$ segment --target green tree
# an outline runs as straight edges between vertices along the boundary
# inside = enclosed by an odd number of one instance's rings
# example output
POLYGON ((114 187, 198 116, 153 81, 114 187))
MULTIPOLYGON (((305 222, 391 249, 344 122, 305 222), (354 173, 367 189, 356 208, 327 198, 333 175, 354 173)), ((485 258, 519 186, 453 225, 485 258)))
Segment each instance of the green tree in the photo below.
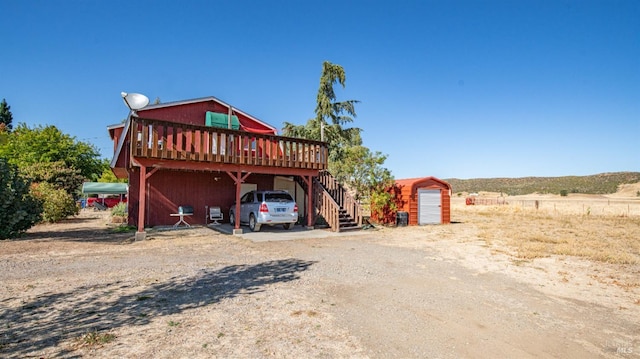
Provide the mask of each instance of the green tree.
POLYGON ((354 100, 338 101, 333 86, 340 84, 344 89, 346 81, 346 75, 344 70, 341 66, 324 61, 317 97, 316 117, 307 121, 306 125, 295 125, 286 121, 282 132, 287 136, 317 140, 324 140, 329 148, 329 159, 328 164, 329 170, 338 181, 351 190, 355 192, 356 199, 366 202, 375 202, 379 204, 390 200, 391 196, 387 190, 393 183, 393 177, 390 171, 383 166, 387 156, 377 152, 371 152, 367 147, 363 146, 361 135, 361 129, 356 127, 344 128, 345 124, 352 123, 356 115, 355 106, 359 101, 354 100))
POLYGON ((42 203, 30 193, 30 182, 19 175, 17 167, 8 163, 5 159, 0 158, 0 239, 14 238, 31 227, 41 219, 42 207, 42 203))
POLYGON ((79 208, 71 194, 62 189, 58 188, 53 184, 46 182, 42 182, 32 186, 32 192, 33 196, 41 200, 43 205, 42 220, 51 223, 60 221, 72 215, 77 215, 79 212, 79 208))
POLYGON ((10 132, 12 129, 12 124, 13 116, 10 110, 10 106, 7 104, 6 99, 3 98, 2 102, 0 102, 0 133, 5 132, 10 132))
POLYGON ((346 146, 354 146, 361 145, 360 128, 342 128, 345 124, 353 122, 356 116, 355 105, 360 102, 356 100, 337 101, 334 86, 338 84, 345 88, 346 84, 346 74, 342 66, 327 61, 323 63, 319 87, 317 95, 316 117, 307 121, 306 125, 296 125, 288 122, 284 122, 283 134, 287 136, 324 141, 328 143, 330 160, 336 162, 341 160, 343 153, 342 148, 346 146))
POLYGON ((103 170, 101 175, 98 179, 97 182, 109 183, 127 183, 129 179, 123 178, 125 179, 118 179, 115 175, 111 169, 110 165, 110 161, 106 159, 102 159, 103 170))
POLYGON ((384 191, 387 187, 393 184, 393 177, 390 171, 383 166, 387 156, 379 152, 371 152, 370 149, 364 146, 352 146, 345 148, 344 154, 344 160, 339 163, 333 164, 337 174, 333 176, 340 182, 347 185, 351 189, 357 192, 356 199, 360 199, 369 198, 372 190, 380 189, 384 191))
POLYGON ((74 198, 79 198, 79 189, 84 181, 84 177, 80 173, 80 171, 74 168, 67 167, 63 161, 57 161, 55 162, 42 162, 31 164, 25 164, 20 170, 21 174, 32 182, 35 183, 41 183, 45 182, 51 184, 54 188, 63 190, 74 198))
POLYGON ((342 125, 346 123, 353 122, 353 117, 356 117, 355 106, 359 101, 355 100, 350 100, 339 102, 338 103, 334 88, 335 84, 340 84, 344 89, 346 85, 346 74, 342 66, 325 61, 323 64, 322 73, 320 80, 320 84, 317 95, 317 105, 315 110, 316 116, 316 120, 322 125, 326 126, 329 119, 332 125, 342 125))
POLYGON ((5 144, 0 145, 0 157, 4 157, 11 163, 17 165, 20 170, 31 165, 48 162, 62 162, 66 167, 78 170, 83 177, 90 180, 96 180, 102 173, 103 169, 97 149, 92 144, 76 140, 76 138, 62 132, 53 125, 44 126, 40 125, 30 129, 26 124, 21 123, 10 133, 5 144))

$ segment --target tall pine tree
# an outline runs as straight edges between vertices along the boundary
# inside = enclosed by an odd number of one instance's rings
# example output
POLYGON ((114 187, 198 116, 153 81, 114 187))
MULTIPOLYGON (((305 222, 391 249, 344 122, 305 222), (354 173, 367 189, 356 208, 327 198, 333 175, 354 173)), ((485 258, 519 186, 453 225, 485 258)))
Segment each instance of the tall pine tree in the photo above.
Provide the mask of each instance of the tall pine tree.
POLYGON ((6 99, 3 98, 2 102, 0 102, 0 132, 10 132, 12 128, 12 122, 13 118, 12 114, 10 110, 10 106, 7 104, 6 99))

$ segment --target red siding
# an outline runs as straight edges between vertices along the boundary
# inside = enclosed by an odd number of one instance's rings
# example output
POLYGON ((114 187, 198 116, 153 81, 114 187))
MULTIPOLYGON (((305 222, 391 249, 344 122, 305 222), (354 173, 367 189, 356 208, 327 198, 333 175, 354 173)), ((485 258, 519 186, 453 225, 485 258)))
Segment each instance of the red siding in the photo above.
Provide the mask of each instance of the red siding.
MULTIPOLYGON (((205 225, 206 211, 205 206, 219 206, 225 214, 225 222, 228 222, 228 213, 235 200, 235 184, 225 172, 191 172, 164 170, 158 170, 149 177, 147 181, 148 188, 147 195, 146 221, 145 227, 161 226, 174 224, 178 219, 169 215, 177 212, 179 206, 184 205, 192 206, 194 210, 194 215, 186 218, 187 223, 205 225), (216 182, 215 178, 219 178, 216 182)), ((139 169, 134 167, 130 173, 129 214, 129 224, 136 224, 138 219, 139 187, 139 169)), ((264 190, 273 189, 273 176, 252 174, 243 183, 256 183, 258 190, 264 190)))
MULTIPOLYGON (((140 118, 144 118, 162 120, 193 125, 205 125, 206 111, 228 114, 228 107, 209 99, 209 101, 197 102, 167 107, 162 107, 154 109, 142 109, 137 112, 140 118)), ((258 131, 273 130, 240 113, 234 111, 233 114, 237 116, 241 125, 258 131)))

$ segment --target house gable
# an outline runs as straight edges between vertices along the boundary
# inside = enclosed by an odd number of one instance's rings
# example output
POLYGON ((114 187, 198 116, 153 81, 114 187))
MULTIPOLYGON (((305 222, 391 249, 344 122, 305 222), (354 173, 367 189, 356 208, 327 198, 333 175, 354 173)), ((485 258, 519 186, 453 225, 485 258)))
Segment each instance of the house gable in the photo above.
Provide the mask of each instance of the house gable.
POLYGON ((271 134, 277 135, 277 129, 270 125, 218 99, 214 97, 208 97, 204 98, 173 102, 148 106, 143 109, 137 111, 138 117, 143 118, 162 120, 192 125, 205 125, 206 113, 211 112, 234 115, 237 116, 240 123, 240 129, 244 131, 256 133, 271 134))

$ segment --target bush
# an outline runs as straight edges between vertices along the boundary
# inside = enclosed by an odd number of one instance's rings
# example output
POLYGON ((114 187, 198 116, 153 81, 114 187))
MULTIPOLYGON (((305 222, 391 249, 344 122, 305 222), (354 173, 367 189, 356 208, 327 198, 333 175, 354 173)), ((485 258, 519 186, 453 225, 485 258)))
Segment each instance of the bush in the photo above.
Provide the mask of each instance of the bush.
POLYGON ((0 239, 15 238, 41 220, 42 203, 31 194, 29 190, 30 182, 19 175, 16 166, 9 165, 4 159, 0 158, 0 239))
POLYGON ((568 191, 566 190, 561 190, 560 192, 560 196, 563 196, 564 197, 568 195, 568 191))
MULTIPOLYGON (((31 180, 32 183, 40 183, 45 182, 53 184, 55 188, 62 189, 73 196, 77 194, 84 181, 84 178, 77 169, 67 167, 63 161, 58 161, 56 162, 41 162, 20 167, 20 173, 25 177, 31 180)), ((77 200, 77 196, 73 198, 77 200)))
POLYGON ((79 212, 79 208, 71 195, 62 189, 56 188, 56 186, 47 182, 43 182, 32 186, 32 191, 34 195, 42 200, 43 204, 42 220, 49 222, 57 222, 72 215, 77 215, 79 212))
POLYGON ((111 215, 114 216, 118 216, 123 217, 127 215, 127 206, 125 203, 121 202, 111 208, 111 215))

